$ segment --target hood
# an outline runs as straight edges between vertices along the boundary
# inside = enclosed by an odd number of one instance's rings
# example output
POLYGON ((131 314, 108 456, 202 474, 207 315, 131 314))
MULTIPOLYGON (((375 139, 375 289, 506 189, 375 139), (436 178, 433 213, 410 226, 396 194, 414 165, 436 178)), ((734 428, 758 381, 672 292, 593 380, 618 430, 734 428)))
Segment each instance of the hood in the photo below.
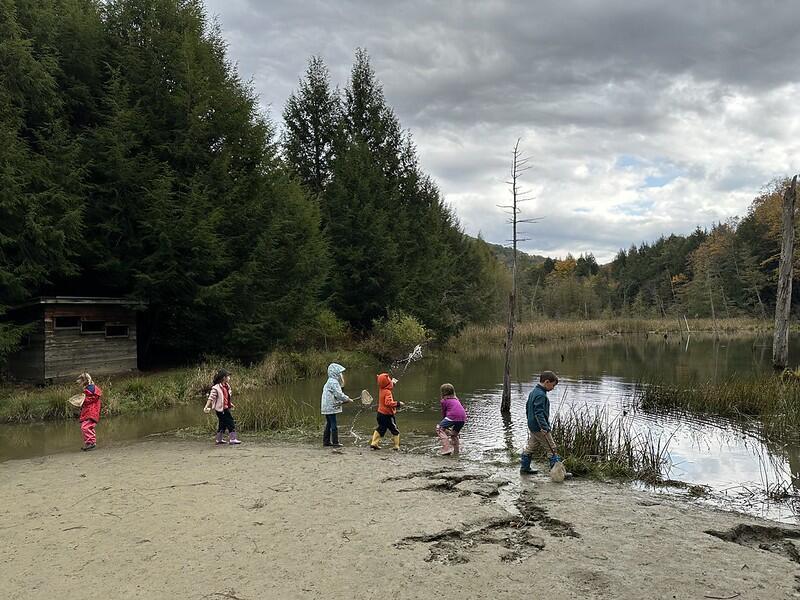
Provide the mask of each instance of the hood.
POLYGON ((382 373, 377 376, 378 385, 380 389, 392 389, 393 386, 390 375, 387 373, 382 373))
POLYGON ((329 378, 333 378, 341 381, 341 375, 346 369, 341 365, 336 363, 332 363, 328 366, 327 373, 329 378))

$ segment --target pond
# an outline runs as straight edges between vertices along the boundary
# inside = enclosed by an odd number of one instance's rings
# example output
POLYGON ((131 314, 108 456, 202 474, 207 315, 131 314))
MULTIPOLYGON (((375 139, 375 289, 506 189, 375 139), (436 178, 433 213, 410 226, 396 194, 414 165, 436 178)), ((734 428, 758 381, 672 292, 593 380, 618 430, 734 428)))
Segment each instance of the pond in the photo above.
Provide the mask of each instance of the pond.
MULTIPOLYGON (((650 336, 613 336, 587 341, 566 341, 519 349, 513 363, 512 424, 505 427, 499 413, 503 360, 502 353, 464 353, 424 359, 409 366, 395 389, 396 398, 411 406, 397 416, 405 451, 435 454, 438 446, 432 430, 439 418, 438 389, 443 382, 453 383, 470 416, 462 435, 462 454, 470 460, 508 462, 511 450, 518 451, 526 442, 525 401, 541 370, 552 369, 560 375, 561 383, 551 395, 552 412, 565 413, 585 407, 603 409, 612 418, 628 419, 634 430, 645 431, 669 441, 669 478, 709 486, 710 492, 702 501, 783 522, 799 523, 795 505, 767 500, 765 487, 781 482, 800 490, 800 444, 797 440, 763 441, 758 423, 646 413, 631 404, 637 381, 652 379, 683 383, 723 380, 733 374, 756 377, 771 372, 771 339, 758 337, 685 338, 650 336)), ((0 427, 0 460, 76 450, 81 436, 75 422, 6 426, 0 427)), ((185 407, 167 412, 103 420, 98 433, 102 444, 121 443, 204 422, 206 418, 197 407, 185 407)), ((374 412, 348 405, 338 421, 344 445, 364 444, 374 425, 374 412)), ((267 400, 276 395, 289 395, 313 414, 318 413, 321 378, 251 392, 267 400)), ((348 370, 345 391, 355 397, 363 387, 378 397, 373 371, 348 370)), ((791 356, 800 356, 800 340, 792 339, 791 356)))

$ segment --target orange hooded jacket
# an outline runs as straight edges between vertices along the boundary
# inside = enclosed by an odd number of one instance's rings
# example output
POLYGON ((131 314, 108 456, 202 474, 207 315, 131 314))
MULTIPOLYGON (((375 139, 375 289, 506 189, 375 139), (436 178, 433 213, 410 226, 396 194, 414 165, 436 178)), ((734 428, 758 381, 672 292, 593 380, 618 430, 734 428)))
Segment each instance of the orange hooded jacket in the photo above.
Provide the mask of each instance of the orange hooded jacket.
POLYGON ((379 388, 379 395, 378 412, 387 415, 395 415, 398 404, 394 399, 392 391, 393 385, 391 378, 387 373, 382 373, 377 376, 377 380, 379 388))

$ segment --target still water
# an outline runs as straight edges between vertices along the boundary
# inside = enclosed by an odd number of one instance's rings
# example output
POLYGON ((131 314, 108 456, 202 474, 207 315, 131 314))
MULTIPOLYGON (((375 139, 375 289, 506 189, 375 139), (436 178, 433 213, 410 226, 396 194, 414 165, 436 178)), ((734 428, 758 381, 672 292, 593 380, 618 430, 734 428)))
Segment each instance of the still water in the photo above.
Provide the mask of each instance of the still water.
MULTIPOLYGON (((469 460, 509 462, 509 450, 517 450, 526 443, 525 401, 541 370, 553 369, 562 381, 551 395, 551 412, 565 413, 585 407, 605 410, 609 418, 628 419, 634 429, 669 441, 669 478, 709 486, 710 494, 701 501, 780 521, 798 524, 797 505, 792 502, 770 502, 763 491, 769 484, 789 484, 794 494, 800 490, 800 443, 797 439, 764 443, 758 423, 651 414, 636 409, 631 402, 637 381, 652 379, 682 383, 723 380, 733 375, 758 377, 771 372, 771 339, 750 337, 697 338, 649 336, 611 337, 589 341, 567 341, 520 349, 514 358, 511 425, 504 425, 499 413, 503 360, 502 353, 463 353, 412 363, 404 373, 395 371, 400 380, 395 389, 395 397, 410 406, 397 416, 406 452, 435 454, 438 446, 432 430, 440 417, 437 391, 443 382, 453 383, 470 416, 462 435, 462 455, 469 460)), ((81 435, 75 422, 0 426, 0 461, 78 449, 81 435)), ((98 433, 102 444, 117 444, 205 422, 199 407, 185 407, 162 413, 105 419, 98 433)), ((324 379, 314 379, 252 392, 267 401, 276 395, 289 395, 313 415, 318 413, 320 390, 324 379)), ((374 412, 348 404, 338 422, 344 445, 364 444, 374 425, 374 412)), ((363 387, 378 397, 373 371, 347 370, 345 391, 355 397, 363 387)), ((793 340, 791 357, 800 355, 800 340, 793 340)))

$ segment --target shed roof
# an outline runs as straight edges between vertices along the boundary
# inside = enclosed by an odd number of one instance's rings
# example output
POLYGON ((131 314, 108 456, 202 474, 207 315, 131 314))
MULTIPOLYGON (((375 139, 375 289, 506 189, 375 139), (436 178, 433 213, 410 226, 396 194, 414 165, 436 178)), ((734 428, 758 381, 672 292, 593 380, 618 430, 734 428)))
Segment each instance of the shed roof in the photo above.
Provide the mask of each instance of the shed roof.
POLYGON ((140 310, 146 307, 147 303, 130 299, 115 297, 97 297, 75 296, 50 296, 36 298, 12 308, 15 309, 26 308, 41 305, 112 305, 125 306, 135 310, 140 310))

